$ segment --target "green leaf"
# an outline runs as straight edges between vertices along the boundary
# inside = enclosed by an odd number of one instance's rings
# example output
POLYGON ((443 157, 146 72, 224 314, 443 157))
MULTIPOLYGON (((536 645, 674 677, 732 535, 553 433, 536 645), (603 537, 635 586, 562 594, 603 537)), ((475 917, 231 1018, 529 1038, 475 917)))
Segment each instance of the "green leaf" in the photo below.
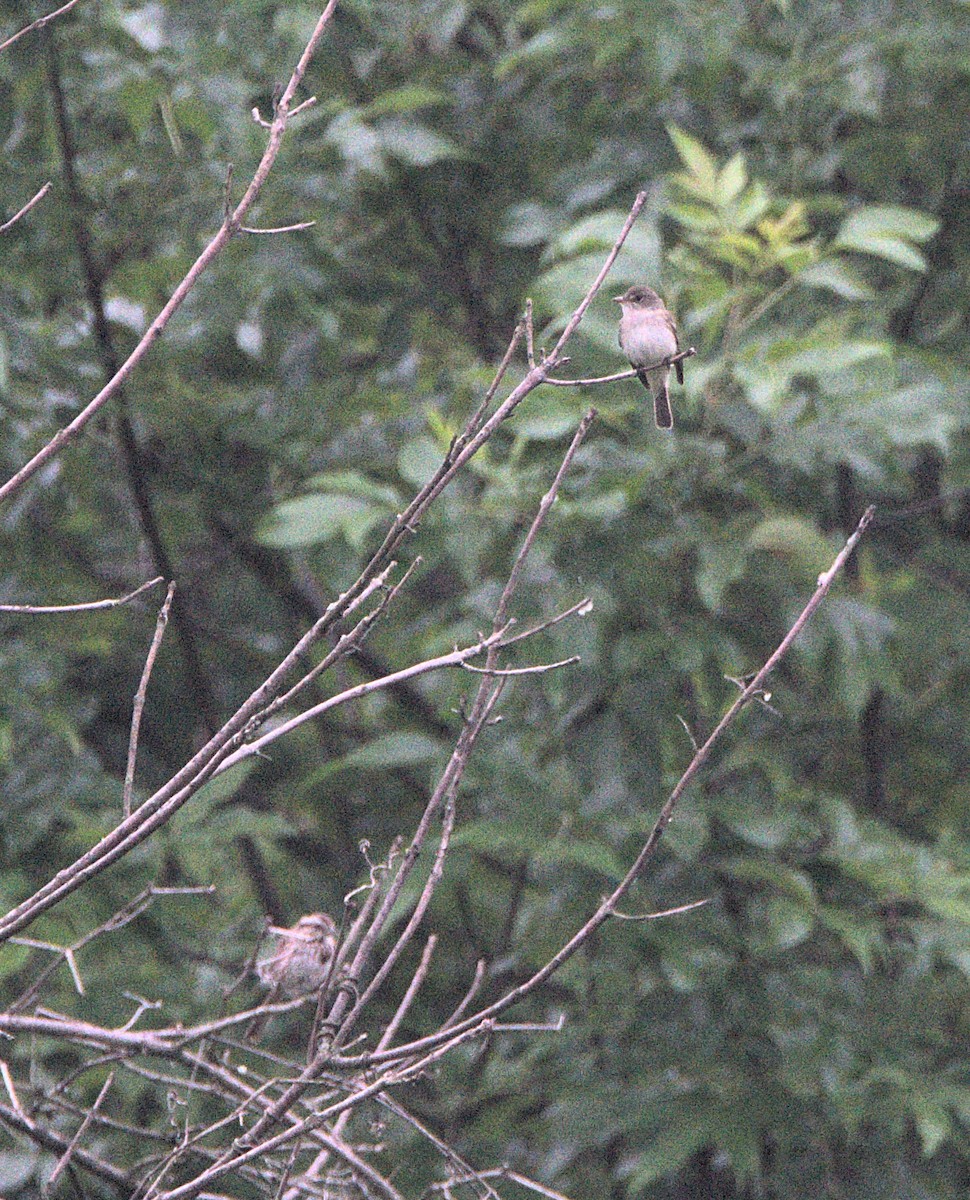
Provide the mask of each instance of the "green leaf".
POLYGON ((750 551, 761 550, 789 556, 808 574, 816 575, 827 566, 832 556, 832 551, 826 539, 808 522, 800 518, 785 516, 766 519, 758 524, 748 537, 747 546, 750 551))
POLYGON ((720 867, 730 876, 739 880, 754 883, 765 883, 785 893, 796 902, 800 908, 814 909, 816 902, 815 888, 809 876, 804 872, 786 864, 764 858, 745 857, 728 859, 720 867))
POLYGON ((842 231, 849 229, 857 232, 879 236, 895 237, 915 242, 926 242, 939 231, 940 222, 937 218, 918 210, 901 206, 867 206, 849 215, 843 224, 842 231))
POLYGON ((343 535, 352 546, 359 546, 373 528, 387 516, 386 509, 353 496, 315 493, 281 503, 262 519, 256 529, 257 540, 266 545, 282 549, 290 549, 309 546, 343 535))
POLYGON ((614 880, 621 878, 626 868, 605 841, 570 831, 551 837, 533 822, 521 822, 506 818, 501 820, 486 819, 472 822, 458 830, 453 837, 453 844, 519 862, 525 853, 540 863, 552 865, 571 865, 585 869, 614 880))
POLYGON ((765 907, 765 913, 771 933, 773 946, 777 949, 788 949, 801 943, 811 935, 815 921, 814 912, 795 901, 780 897, 770 897, 765 907))
POLYGON ((907 208, 887 206, 870 206, 854 212, 844 221, 833 242, 833 248, 851 250, 877 256, 912 270, 926 271, 926 259, 911 243, 925 241, 937 231, 940 222, 926 214, 907 208))
POLYGON ((878 357, 891 357, 893 353, 893 344, 886 340, 868 339, 833 339, 821 342, 817 345, 800 350, 781 360, 790 374, 820 374, 844 371, 878 357))
POLYGON ((380 142, 386 153, 414 167, 427 167, 445 159, 456 159, 465 157, 464 151, 449 138, 421 124, 402 120, 386 120, 378 126, 380 142))
POLYGON ((342 757, 340 765, 347 768, 383 769, 419 766, 434 759, 440 754, 441 748, 438 742, 428 736, 412 733, 393 733, 375 739, 358 749, 342 757))
MULTIPOLYGON (((618 210, 605 210, 587 217, 563 230, 556 238, 550 248, 550 253, 564 259, 594 254, 598 255, 612 248, 626 218, 626 214, 618 210)), ((659 261, 659 242, 656 230, 645 221, 634 226, 628 235, 614 269, 615 277, 624 278, 622 263, 628 259, 638 264, 646 262, 653 264, 659 261)))
POLYGON ((734 214, 734 223, 738 229, 748 229, 757 224, 769 211, 772 205, 772 198, 763 184, 758 180, 754 180, 735 203, 734 214))
MULTIPOLYGON (((541 394, 529 398, 528 406, 523 405, 516 416, 513 428, 516 435, 524 441, 543 441, 558 440, 575 429, 581 415, 581 409, 574 399, 571 403, 566 396, 541 394)), ((556 389, 556 391, 569 393, 570 389, 556 389)))
POLYGON ((847 300, 863 301, 872 299, 875 294, 872 288, 859 276, 854 272, 845 260, 832 255, 797 272, 796 279, 799 284, 809 287, 829 290, 847 300))
POLYGON ((559 223, 555 212, 551 207, 532 201, 528 201, 513 205, 503 213, 501 230, 498 238, 504 246, 525 247, 542 244, 551 240, 559 223))
POLYGON ((702 542, 697 551, 698 565, 695 574, 695 582, 700 599, 712 611, 717 611, 721 606, 725 591, 734 582, 743 577, 748 559, 748 549, 742 536, 731 536, 720 539, 702 542))
POLYGON ((249 776, 256 765, 256 759, 247 759, 232 766, 208 781, 197 793, 194 801, 200 801, 209 806, 220 803, 228 799, 236 793, 249 776))
POLYGON ((859 915, 848 910, 831 905, 821 905, 817 910, 817 918, 820 924, 831 930, 854 956, 859 963, 864 973, 870 972, 883 951, 884 945, 883 932, 878 922, 871 918, 859 915))
POLYGON ((403 479, 417 487, 421 487, 430 480, 441 466, 444 453, 431 437, 421 437, 407 442, 398 454, 397 468, 403 479))
POLYGON ((327 136, 343 154, 344 158, 358 169, 376 174, 383 174, 386 166, 382 149, 382 139, 372 127, 361 120, 358 111, 346 111, 334 117, 327 130, 327 136))
POLYGON ((697 1151, 712 1141, 716 1128, 716 1123, 708 1112, 701 1110, 691 1111, 686 1102, 670 1107, 666 1124, 647 1150, 637 1156, 635 1169, 631 1173, 629 1183, 631 1191, 638 1192, 666 1176, 671 1176, 697 1151))
POLYGON ((681 203, 669 203, 666 207, 667 213, 675 220, 686 227, 699 233, 718 233, 722 227, 721 217, 712 209, 701 204, 681 203))
POLYGON ((932 1156, 953 1131, 952 1122, 946 1110, 936 1099, 918 1091, 914 1091, 908 1095, 908 1105, 920 1137, 923 1153, 927 1157, 932 1156))
POLYGON ((392 487, 374 481, 359 471, 347 470, 323 472, 313 476, 307 481, 305 486, 308 491, 338 493, 378 502, 390 508, 398 507, 401 502, 400 494, 392 487))
POLYGON ((707 197, 713 202, 716 196, 718 177, 716 162, 701 143, 676 126, 668 125, 667 130, 675 149, 682 161, 702 188, 707 197))
POLYGON ((367 121, 384 115, 409 113, 422 108, 435 107, 453 104, 453 100, 447 93, 431 87, 416 83, 403 85, 379 96, 359 110, 361 117, 367 121))
POLYGON ((717 183, 717 203, 721 206, 726 206, 732 203, 737 198, 744 188, 747 182, 747 171, 744 156, 738 152, 724 166, 718 174, 717 183))

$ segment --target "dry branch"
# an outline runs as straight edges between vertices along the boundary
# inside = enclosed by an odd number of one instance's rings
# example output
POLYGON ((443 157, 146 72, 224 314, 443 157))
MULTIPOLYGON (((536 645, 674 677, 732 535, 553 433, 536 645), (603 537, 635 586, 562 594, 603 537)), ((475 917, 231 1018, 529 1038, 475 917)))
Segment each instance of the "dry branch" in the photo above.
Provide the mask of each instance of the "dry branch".
MULTIPOLYGON (((199 256, 125 361, 109 381, 86 406, 0 488, 0 503, 12 496, 48 462, 83 431, 92 419, 118 390, 158 339, 205 271, 240 230, 245 216, 257 199, 276 160, 291 114, 292 101, 334 11, 338 0, 328 1, 276 106, 267 144, 259 164, 243 196, 231 213, 227 212, 217 232, 199 256)), ((45 23, 67 9, 70 4, 34 24, 45 23)))

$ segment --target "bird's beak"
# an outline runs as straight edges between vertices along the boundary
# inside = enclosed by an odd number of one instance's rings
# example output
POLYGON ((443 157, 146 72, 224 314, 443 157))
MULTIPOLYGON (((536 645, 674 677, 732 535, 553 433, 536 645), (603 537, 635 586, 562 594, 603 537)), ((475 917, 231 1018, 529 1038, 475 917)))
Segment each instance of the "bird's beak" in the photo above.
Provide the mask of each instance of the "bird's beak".
POLYGON ((620 296, 616 296, 611 298, 613 302, 620 303, 622 303, 624 297, 620 296))

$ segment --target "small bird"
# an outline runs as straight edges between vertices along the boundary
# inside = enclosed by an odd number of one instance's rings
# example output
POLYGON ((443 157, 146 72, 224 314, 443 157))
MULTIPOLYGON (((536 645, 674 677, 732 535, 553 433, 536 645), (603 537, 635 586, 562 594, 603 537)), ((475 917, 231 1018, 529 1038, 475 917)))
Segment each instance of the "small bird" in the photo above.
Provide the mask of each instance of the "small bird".
MULTIPOLYGON (((330 973, 337 946, 337 933, 335 921, 326 913, 311 913, 303 916, 290 928, 270 927, 269 931, 278 936, 273 955, 255 963, 255 971, 262 983, 270 989, 264 1004, 273 1004, 281 993, 292 998, 310 994, 323 986, 330 973)), ((253 1017, 245 1032, 246 1041, 255 1042, 261 1034, 269 1018, 269 1013, 262 1012, 253 1017)))
POLYGON ((327 979, 337 944, 336 925, 331 917, 324 913, 311 913, 301 917, 292 928, 270 927, 270 932, 276 934, 278 939, 272 956, 256 963, 256 972, 261 982, 291 997, 306 995, 320 988, 327 979))
MULTIPOLYGON (((672 429, 673 421, 668 392, 670 358, 678 353, 680 348, 674 319, 657 293, 645 285, 634 285, 620 296, 614 297, 614 301, 620 304, 622 312, 619 328, 619 345, 634 368, 642 384, 653 395, 655 422, 659 428, 672 429)), ((675 365, 678 383, 683 384, 683 365, 681 359, 675 365)))

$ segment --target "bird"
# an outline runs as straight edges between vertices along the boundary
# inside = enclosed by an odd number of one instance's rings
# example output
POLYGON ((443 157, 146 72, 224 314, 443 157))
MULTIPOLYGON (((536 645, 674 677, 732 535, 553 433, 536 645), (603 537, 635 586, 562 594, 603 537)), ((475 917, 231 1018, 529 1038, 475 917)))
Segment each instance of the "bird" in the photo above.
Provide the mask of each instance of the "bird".
POLYGON ((291 998, 317 991, 326 981, 337 945, 335 921, 326 913, 315 912, 303 916, 290 928, 270 927, 270 932, 278 936, 273 955, 256 963, 256 972, 262 983, 278 989, 291 998))
MULTIPOLYGON (((323 987, 330 975, 337 946, 337 929, 334 920, 326 913, 316 912, 302 916, 290 929, 270 925, 269 930, 277 939, 273 954, 255 964, 255 971, 259 979, 269 990, 264 1004, 273 1004, 281 993, 291 998, 309 995, 323 987)), ((263 1030, 269 1014, 259 1012, 251 1021, 245 1033, 246 1041, 255 1041, 263 1030)))
MULTIPOLYGON (((634 285, 621 295, 613 298, 621 307, 622 313, 619 328, 619 343, 621 349, 635 369, 642 384, 652 394, 656 426, 663 429, 672 429, 673 420, 668 391, 670 358, 678 353, 680 348, 675 321, 659 295, 652 289, 644 285, 634 285)), ((681 359, 674 364, 679 384, 683 384, 683 365, 681 359)))

